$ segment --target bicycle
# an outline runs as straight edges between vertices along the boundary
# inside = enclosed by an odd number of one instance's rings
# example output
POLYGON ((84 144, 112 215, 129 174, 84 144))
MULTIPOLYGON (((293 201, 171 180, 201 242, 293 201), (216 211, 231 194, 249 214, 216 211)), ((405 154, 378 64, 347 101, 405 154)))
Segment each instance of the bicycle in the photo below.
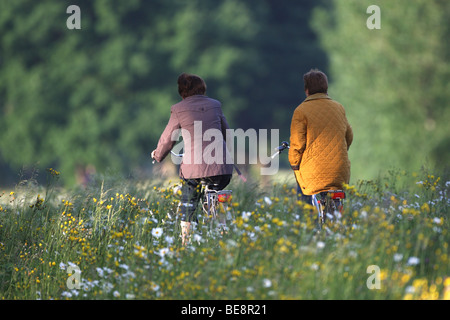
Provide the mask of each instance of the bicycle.
MULTIPOLYGON (((227 232, 229 230, 227 221, 232 221, 234 217, 228 209, 228 205, 232 197, 232 190, 215 190, 213 185, 209 184, 206 180, 201 180, 203 198, 202 196, 203 224, 209 227, 209 232, 216 230, 222 234, 227 232), (227 216, 219 218, 219 215, 223 213, 227 216), (222 213, 218 211, 220 205, 222 213), (215 223, 218 226, 215 228, 215 223)), ((273 159, 285 150, 290 148, 288 141, 283 141, 280 146, 275 148, 276 152, 270 157, 273 159)), ((240 178, 245 182, 246 178, 242 174, 236 166, 234 166, 240 178)), ((178 154, 171 151, 171 154, 177 157, 183 157, 182 153, 178 154)))
MULTIPOLYGON (((222 235, 228 231, 228 221, 234 220, 232 214, 228 209, 232 198, 232 190, 217 190, 217 184, 212 184, 205 178, 200 181, 202 194, 201 201, 203 214, 202 224, 208 228, 207 232, 212 233, 216 231, 222 235)), ((178 154, 171 151, 171 154, 177 157, 183 157, 183 153, 178 154)), ((245 182, 245 178, 240 171, 237 172, 245 182)))
MULTIPOLYGON (((343 212, 345 195, 345 191, 341 190, 330 190, 312 195, 312 204, 316 208, 317 212, 318 226, 319 230, 321 230, 327 219, 336 219, 343 212)), ((278 155, 284 150, 290 148, 289 143, 284 140, 279 147, 275 148, 278 151, 272 155, 272 159, 273 158, 278 155)))

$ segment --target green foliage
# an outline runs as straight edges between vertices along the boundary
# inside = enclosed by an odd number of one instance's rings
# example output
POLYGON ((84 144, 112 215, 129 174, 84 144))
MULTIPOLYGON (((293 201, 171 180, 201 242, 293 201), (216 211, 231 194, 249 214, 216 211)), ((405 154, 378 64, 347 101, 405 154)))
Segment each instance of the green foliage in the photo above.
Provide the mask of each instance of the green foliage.
POLYGON ((110 170, 128 175, 132 172, 148 173, 150 169, 149 157, 168 119, 170 106, 179 100, 176 90, 176 78, 182 72, 196 73, 204 77, 208 85, 207 94, 222 101, 225 114, 232 128, 280 129, 280 140, 288 140, 292 111, 304 99, 302 74, 314 66, 324 70, 330 78, 330 95, 345 106, 356 137, 349 153, 352 163, 352 179, 373 178, 389 167, 401 167, 407 170, 417 170, 424 162, 430 167, 445 167, 450 161, 449 109, 449 28, 450 5, 443 1, 314 1, 232 0, 210 1, 201 0, 107 1, 5 0, 0 3, 0 125, 0 184, 5 185, 21 167, 54 167, 65 173, 64 182, 70 184, 75 181, 74 173, 93 168, 102 173, 110 170), (381 30, 370 30, 366 27, 367 7, 375 4, 381 8, 381 30), (81 8, 81 30, 68 30, 66 8, 73 4, 81 8))
POLYGON ((450 35, 447 21, 450 16, 450 3, 443 1, 355 1, 331 1, 327 9, 316 10, 312 24, 320 36, 321 42, 329 57, 331 82, 330 87, 330 95, 345 105, 349 120, 353 126, 355 139, 350 151, 353 176, 357 178, 372 178, 390 167, 401 167, 408 170, 418 170, 424 162, 430 167, 448 165, 450 158, 450 134, 448 128, 450 113, 448 106, 450 99, 449 81, 450 75, 449 55, 450 51, 448 39, 450 35), (370 30, 366 26, 366 21, 370 15, 365 12, 370 5, 379 5, 381 12, 381 29, 370 30))
MULTIPOLYGON (((133 168, 150 166, 148 156, 154 147, 168 119, 170 106, 179 100, 176 88, 176 78, 182 72, 192 72, 204 77, 208 85, 208 94, 223 101, 224 111, 233 127, 277 128, 290 121, 290 109, 298 104, 300 72, 313 61, 321 61, 312 31, 306 27, 312 3, 304 0, 295 4, 270 1, 245 1, 230 0, 216 1, 144 0, 125 1, 40 1, 19 0, 0 3, 0 101, 2 137, 0 141, 0 159, 16 169, 26 165, 53 166, 68 174, 63 178, 69 183, 74 181, 72 174, 77 168, 83 170, 90 164, 103 173, 108 167, 128 174, 133 168), (79 5, 81 12, 81 30, 66 28, 68 5, 79 5), (303 50, 303 43, 312 42, 309 50, 303 50), (289 112, 281 112, 280 107, 289 112)), ((283 136, 290 134, 285 130, 283 136)))

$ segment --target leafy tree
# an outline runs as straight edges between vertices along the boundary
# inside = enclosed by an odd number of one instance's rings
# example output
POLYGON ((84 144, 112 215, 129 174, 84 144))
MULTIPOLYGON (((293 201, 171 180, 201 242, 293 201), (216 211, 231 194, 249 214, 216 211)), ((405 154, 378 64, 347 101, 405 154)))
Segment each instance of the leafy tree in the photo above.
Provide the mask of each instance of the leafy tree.
POLYGON ((314 1, 300 1, 293 3, 268 0, 260 1, 255 0, 243 1, 233 0, 211 1, 154 0, 150 1, 136 0, 57 1, 5 0, 0 2, 0 122, 2 133, 0 141, 0 161, 16 169, 24 165, 52 166, 59 169, 68 183, 73 182, 72 172, 92 165, 100 171, 110 168, 127 173, 137 167, 149 167, 148 157, 168 119, 170 106, 179 100, 176 90, 176 78, 182 72, 196 73, 204 77, 208 85, 208 94, 221 100, 231 125, 237 128, 285 128, 280 137, 289 135, 287 129, 293 109, 302 100, 301 75, 313 61, 322 62, 324 57, 317 45, 313 34, 307 25, 314 1), (66 21, 70 15, 65 12, 69 5, 78 5, 81 10, 81 30, 66 28, 66 21))
POLYGON ((350 1, 330 1, 329 7, 316 10, 312 24, 320 36, 322 45, 329 55, 330 67, 330 94, 344 105, 354 130, 355 139, 350 151, 352 163, 352 173, 354 178, 372 178, 385 169, 395 167, 411 170, 418 170, 423 163, 432 166, 443 166, 449 163, 450 134, 448 127, 450 112, 448 105, 450 98, 449 29, 450 5, 448 1, 433 0, 405 1, 350 1), (366 24, 371 15, 365 12, 370 5, 378 5, 381 12, 381 29, 369 29, 366 24))

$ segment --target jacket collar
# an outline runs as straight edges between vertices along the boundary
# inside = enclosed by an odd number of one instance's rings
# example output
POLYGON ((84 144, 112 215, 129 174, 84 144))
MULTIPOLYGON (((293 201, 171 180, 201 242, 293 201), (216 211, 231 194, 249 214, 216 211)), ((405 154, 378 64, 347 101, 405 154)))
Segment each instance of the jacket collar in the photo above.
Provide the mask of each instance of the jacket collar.
POLYGON ((194 95, 187 97, 182 100, 186 100, 198 98, 204 98, 208 96, 202 95, 194 95))
POLYGON ((314 93, 316 94, 309 95, 304 101, 304 102, 312 100, 321 99, 332 99, 327 95, 329 94, 323 93, 314 93))

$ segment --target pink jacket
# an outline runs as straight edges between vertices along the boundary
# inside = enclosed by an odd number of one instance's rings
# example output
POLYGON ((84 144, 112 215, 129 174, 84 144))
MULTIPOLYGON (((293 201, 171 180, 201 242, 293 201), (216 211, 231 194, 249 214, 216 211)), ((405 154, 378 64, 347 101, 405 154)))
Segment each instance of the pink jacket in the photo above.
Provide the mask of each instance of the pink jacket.
POLYGON ((178 140, 178 133, 181 128, 181 133, 184 143, 184 154, 180 168, 180 177, 187 179, 201 178, 219 175, 232 174, 233 170, 233 164, 226 145, 226 131, 229 127, 221 108, 221 102, 203 95, 195 95, 186 98, 171 107, 171 115, 168 123, 159 140, 154 156, 158 162, 162 161, 168 155, 175 144, 178 140))

